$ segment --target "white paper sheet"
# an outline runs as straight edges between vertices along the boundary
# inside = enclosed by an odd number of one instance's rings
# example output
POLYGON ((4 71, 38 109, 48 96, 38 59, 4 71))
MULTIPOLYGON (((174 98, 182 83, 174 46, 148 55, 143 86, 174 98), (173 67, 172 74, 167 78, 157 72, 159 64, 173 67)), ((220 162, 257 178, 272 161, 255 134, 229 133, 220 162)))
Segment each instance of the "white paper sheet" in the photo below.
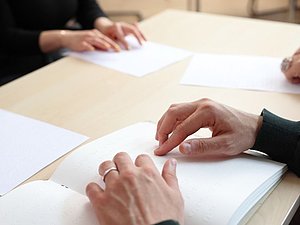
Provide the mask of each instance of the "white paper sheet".
POLYGON ((95 182, 101 184, 101 179, 98 173, 98 167, 101 162, 112 159, 115 154, 120 151, 126 151, 134 160, 140 153, 145 153, 150 155, 154 161, 157 167, 161 170, 165 161, 172 157, 177 159, 178 163, 177 173, 180 189, 183 195, 185 202, 185 224, 190 225, 236 225, 268 190, 280 179, 286 169, 285 165, 262 158, 255 157, 245 154, 230 158, 222 159, 204 159, 193 157, 185 156, 179 153, 178 148, 164 156, 159 157, 153 155, 153 150, 157 147, 157 143, 154 138, 156 129, 156 125, 151 123, 139 123, 120 130, 96 140, 84 146, 70 154, 60 165, 50 179, 57 183, 62 184, 79 193, 84 194, 87 182, 95 182), (271 183, 272 185, 263 185, 271 183))
POLYGON ((69 189, 50 181, 35 181, 21 186, 10 193, 0 198, 0 217, 1 225, 80 225, 99 225, 90 203, 86 196, 81 195, 69 189))
POLYGON ((87 137, 49 124, 0 109, 0 195, 3 195, 34 174, 55 160, 87 140, 87 137))
POLYGON ((300 86, 289 83, 280 70, 281 58, 254 56, 230 55, 206 54, 195 54, 188 67, 181 81, 181 84, 206 86, 213 87, 236 88, 243 89, 269 91, 291 93, 300 93, 300 86))
POLYGON ((71 56, 94 63, 98 65, 122 72, 133 76, 140 77, 159 70, 169 65, 177 62, 187 57, 192 55, 192 53, 188 51, 164 45, 151 42, 145 42, 141 47, 138 43, 133 37, 129 36, 127 40, 132 49, 128 51, 124 50, 118 53, 114 52, 110 52, 98 51, 78 53, 79 52, 68 52, 65 54, 71 56))

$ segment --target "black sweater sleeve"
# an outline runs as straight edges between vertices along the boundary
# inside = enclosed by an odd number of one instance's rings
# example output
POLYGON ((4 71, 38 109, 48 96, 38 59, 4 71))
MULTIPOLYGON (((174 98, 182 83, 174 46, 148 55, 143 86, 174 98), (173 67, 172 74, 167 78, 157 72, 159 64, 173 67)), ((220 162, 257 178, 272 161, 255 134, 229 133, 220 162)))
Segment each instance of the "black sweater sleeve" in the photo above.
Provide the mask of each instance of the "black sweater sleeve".
POLYGON ((288 164, 288 168, 300 176, 300 122, 291 121, 278 117, 265 109, 262 111, 263 121, 262 126, 259 132, 254 145, 252 149, 258 150, 267 154, 274 160, 288 164))
POLYGON ((159 223, 155 224, 156 225, 179 225, 179 223, 173 220, 165 220, 167 221, 163 221, 159 223))
POLYGON ((0 33, 0 52, 6 52, 12 54, 23 52, 26 52, 28 55, 31 54, 41 53, 38 42, 39 40, 40 31, 33 31, 21 29, 17 27, 13 16, 10 8, 6 0, 0 0, 0 28, 1 26, 0 33))
POLYGON ((95 0, 79 0, 79 4, 77 14, 76 16, 77 20, 81 25, 83 29, 90 29, 94 28, 94 21, 99 17, 106 17, 106 15, 98 4, 95 0))

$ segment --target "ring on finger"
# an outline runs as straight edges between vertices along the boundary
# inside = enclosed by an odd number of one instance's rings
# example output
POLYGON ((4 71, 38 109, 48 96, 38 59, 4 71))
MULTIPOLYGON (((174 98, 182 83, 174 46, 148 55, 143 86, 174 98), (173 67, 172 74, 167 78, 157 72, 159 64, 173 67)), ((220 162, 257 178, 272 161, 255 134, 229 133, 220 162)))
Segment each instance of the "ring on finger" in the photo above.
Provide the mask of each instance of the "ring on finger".
POLYGON ((108 174, 113 171, 117 171, 118 173, 118 169, 115 167, 112 167, 108 168, 108 169, 104 171, 102 178, 103 182, 105 182, 105 179, 108 174))
POLYGON ((284 58, 281 64, 281 71, 284 72, 285 72, 291 67, 292 63, 292 57, 287 57, 285 58, 284 58))

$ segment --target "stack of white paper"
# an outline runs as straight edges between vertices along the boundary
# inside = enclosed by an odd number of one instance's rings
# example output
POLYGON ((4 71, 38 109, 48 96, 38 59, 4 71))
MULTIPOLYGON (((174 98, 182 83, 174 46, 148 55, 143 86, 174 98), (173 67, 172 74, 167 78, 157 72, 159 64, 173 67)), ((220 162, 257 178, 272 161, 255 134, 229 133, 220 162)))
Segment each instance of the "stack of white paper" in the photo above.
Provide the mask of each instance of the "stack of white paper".
POLYGON ((26 117, 5 111, 0 109, 0 196, 6 193, 31 176, 55 160, 87 140, 87 137, 49 124, 26 117))

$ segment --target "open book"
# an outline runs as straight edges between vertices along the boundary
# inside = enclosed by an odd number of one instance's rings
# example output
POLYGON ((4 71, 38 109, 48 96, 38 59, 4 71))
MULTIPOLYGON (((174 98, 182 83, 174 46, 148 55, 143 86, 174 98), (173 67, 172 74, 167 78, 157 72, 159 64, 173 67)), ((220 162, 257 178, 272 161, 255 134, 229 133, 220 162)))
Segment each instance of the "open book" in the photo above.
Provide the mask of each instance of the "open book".
POLYGON ((154 138, 156 128, 155 124, 146 122, 135 124, 103 137, 81 147, 68 156, 56 170, 49 181, 35 181, 21 186, 0 198, 0 218, 1 224, 46 225, 98 225, 96 218, 85 194, 85 187, 90 182, 102 182, 97 172, 99 164, 104 160, 111 159, 117 152, 126 151, 133 158, 142 153, 149 153, 160 170, 167 158, 174 157, 178 162, 177 172, 179 183, 185 202, 185 225, 211 225, 240 224, 245 222, 245 218, 262 197, 276 185, 286 170, 286 165, 266 159, 246 154, 224 159, 203 159, 184 156, 175 149, 166 156, 158 157, 153 155, 153 150, 158 146, 154 138))

